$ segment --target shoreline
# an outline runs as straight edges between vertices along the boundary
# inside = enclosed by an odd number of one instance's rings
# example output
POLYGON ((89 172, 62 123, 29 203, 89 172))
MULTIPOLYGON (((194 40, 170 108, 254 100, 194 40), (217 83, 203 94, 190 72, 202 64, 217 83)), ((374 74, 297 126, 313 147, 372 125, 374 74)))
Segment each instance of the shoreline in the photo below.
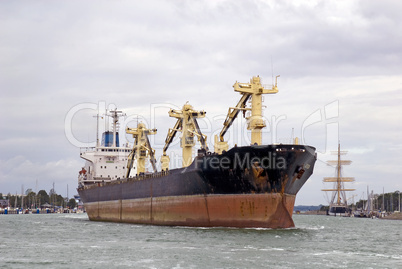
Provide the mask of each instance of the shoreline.
MULTIPOLYGON (((295 215, 322 215, 326 216, 327 214, 327 212, 325 211, 315 210, 311 210, 313 211, 298 212, 294 212, 295 215)), ((400 212, 395 212, 378 219, 393 220, 402 220, 402 213, 400 212)), ((351 217, 353 217, 352 215, 351 217)))
POLYGON ((402 213, 400 212, 395 212, 393 213, 382 218, 382 219, 393 220, 402 220, 402 213))

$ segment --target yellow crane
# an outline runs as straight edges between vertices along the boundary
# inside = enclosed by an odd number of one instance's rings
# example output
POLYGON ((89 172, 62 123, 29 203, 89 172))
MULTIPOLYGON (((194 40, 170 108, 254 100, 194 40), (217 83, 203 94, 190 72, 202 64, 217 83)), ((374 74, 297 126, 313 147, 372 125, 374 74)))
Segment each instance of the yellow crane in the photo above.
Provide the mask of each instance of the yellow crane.
POLYGON ((192 149, 195 144, 194 137, 198 137, 197 138, 201 145, 201 149, 208 151, 208 148, 206 142, 207 136, 201 133, 198 123, 196 119, 205 117, 206 111, 198 111, 194 110, 190 104, 186 103, 181 110, 177 110, 171 109, 169 112, 169 116, 177 119, 176 123, 173 128, 169 128, 165 143, 163 150, 163 155, 161 158, 162 167, 162 171, 165 171, 169 169, 169 163, 170 161, 169 156, 166 155, 166 151, 173 140, 177 132, 182 132, 181 142, 180 144, 182 148, 182 166, 186 167, 190 165, 192 161, 192 149))
POLYGON ((251 116, 247 117, 247 129, 251 131, 251 144, 261 145, 262 140, 261 131, 262 128, 266 127, 265 121, 263 120, 262 113, 262 94, 274 94, 278 92, 277 83, 277 78, 280 76, 276 76, 275 84, 270 88, 265 88, 261 83, 260 76, 255 76, 250 79, 250 83, 241 83, 237 82, 233 85, 234 91, 241 93, 241 98, 235 107, 230 107, 226 118, 223 124, 224 126, 219 135, 219 140, 217 134, 214 139, 215 143, 215 152, 221 154, 223 150, 228 150, 228 143, 224 139, 224 135, 233 123, 240 111, 246 112, 247 111, 251 111, 251 116), (247 102, 251 97, 251 107, 247 109, 247 102))
POLYGON ((157 133, 157 129, 147 129, 144 123, 138 123, 137 128, 132 128, 126 127, 126 134, 132 134, 134 139, 134 145, 132 150, 128 157, 126 178, 129 178, 130 172, 133 166, 134 160, 135 158, 137 161, 137 175, 145 172, 145 161, 149 156, 150 162, 155 173, 158 170, 156 169, 155 150, 151 146, 149 140, 148 135, 153 135, 157 133))

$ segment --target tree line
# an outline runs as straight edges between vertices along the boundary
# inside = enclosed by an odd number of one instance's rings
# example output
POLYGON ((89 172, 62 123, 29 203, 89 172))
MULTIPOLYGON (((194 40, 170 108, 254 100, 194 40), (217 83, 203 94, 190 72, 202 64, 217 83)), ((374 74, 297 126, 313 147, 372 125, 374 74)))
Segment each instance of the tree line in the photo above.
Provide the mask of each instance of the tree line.
POLYGON ((0 192, 0 198, 4 199, 9 201, 9 207, 16 208, 40 208, 42 205, 49 204, 52 206, 57 206, 73 208, 77 206, 74 197, 67 201, 67 199, 58 194, 51 188, 49 195, 45 190, 41 190, 37 193, 31 191, 27 194, 22 197, 21 195, 13 195, 9 193, 4 196, 0 192))
MULTIPOLYGON (((388 193, 380 194, 374 194, 374 198, 372 202, 373 204, 373 209, 378 210, 386 211, 389 212, 398 211, 400 207, 399 203, 400 201, 400 191, 397 191, 388 193)), ((366 200, 360 199, 356 204, 357 209, 358 208, 363 208, 367 203, 367 198, 366 200)))

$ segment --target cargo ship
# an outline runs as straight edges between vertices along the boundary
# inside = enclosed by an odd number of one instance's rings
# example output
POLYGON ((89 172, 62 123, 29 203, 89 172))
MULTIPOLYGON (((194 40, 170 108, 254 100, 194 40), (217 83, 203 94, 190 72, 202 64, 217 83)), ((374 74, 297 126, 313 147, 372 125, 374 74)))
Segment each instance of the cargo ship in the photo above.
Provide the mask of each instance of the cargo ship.
MULTIPOLYGON (((113 147, 108 147, 105 143, 92 150, 105 157, 92 159, 97 162, 110 158, 127 163, 124 176, 104 176, 96 180, 88 181, 90 167, 98 167, 98 171, 91 170, 93 179, 105 165, 92 162, 87 157, 87 168, 80 171, 78 191, 90 220, 159 225, 203 227, 280 228, 295 227, 292 217, 296 194, 312 174, 316 158, 315 148, 307 145, 299 145, 297 139, 291 144, 282 144, 262 145, 261 129, 267 126, 262 116, 262 95, 278 93, 277 83, 269 88, 262 85, 259 76, 251 78, 250 83, 234 83, 234 90, 240 93, 241 97, 236 107, 230 107, 220 135, 215 137, 214 152, 209 151, 206 141, 206 136, 202 134, 197 122, 197 118, 205 117, 205 111, 195 111, 190 104, 186 103, 181 110, 170 109, 169 116, 177 119, 176 124, 168 131, 161 159, 161 171, 157 171, 155 152, 152 148, 148 136, 156 133, 157 129, 147 129, 144 123, 138 123, 137 128, 126 128, 126 132, 134 136, 134 146, 127 155, 126 148, 119 147, 116 143, 118 132, 113 132, 113 147), (246 146, 235 146, 230 149, 223 136, 241 111, 247 117, 247 129, 251 131, 251 144, 246 146), (169 169, 170 161, 167 151, 177 132, 181 132, 180 144, 182 148, 182 168, 169 169), (197 156, 193 158, 192 153, 197 139, 200 145, 197 156), (152 166, 153 172, 146 172, 146 160, 152 166), (246 107, 249 100, 252 107, 246 107)), ((111 166, 118 168, 114 163, 107 163, 111 166)))

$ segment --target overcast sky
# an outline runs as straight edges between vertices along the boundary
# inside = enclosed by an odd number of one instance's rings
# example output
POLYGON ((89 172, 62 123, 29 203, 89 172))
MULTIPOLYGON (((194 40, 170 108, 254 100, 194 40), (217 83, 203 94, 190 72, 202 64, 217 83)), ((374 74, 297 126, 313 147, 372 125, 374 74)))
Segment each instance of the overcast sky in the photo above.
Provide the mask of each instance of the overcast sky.
MULTIPOLYGON (((333 187, 322 183, 323 177, 335 176, 335 169, 325 164, 340 139, 342 149, 350 152, 344 157, 354 162, 343 170, 344 176, 355 177, 356 181, 346 186, 357 190, 347 196, 355 195, 355 202, 362 197, 368 186, 376 193, 389 192, 402 189, 400 174, 402 159, 402 39, 401 1, 139 1, 0 1, 0 193, 21 193, 21 187, 49 191, 54 181, 56 192, 65 196, 68 188, 70 198, 76 191, 78 172, 85 162, 79 158, 80 148, 66 136, 66 128, 70 130, 76 141, 86 143, 95 141, 96 123, 94 106, 114 106, 128 114, 124 124, 131 126, 137 116, 150 127, 159 129, 153 141, 159 154, 168 129, 176 120, 168 117, 169 107, 180 108, 187 100, 195 109, 207 111, 207 119, 200 121, 212 149, 213 134, 219 131, 228 108, 236 105, 240 96, 231 88, 235 81, 248 82, 252 76, 260 75, 264 84, 271 84, 273 75, 280 75, 277 94, 264 96, 264 115, 269 125, 264 132, 263 143, 289 142, 293 127, 295 136, 303 137, 302 142, 317 147, 318 159, 314 173, 298 194, 296 204, 328 204, 327 196, 320 189, 333 187), (65 122, 70 114, 72 120, 65 122), (86 108, 73 113, 77 108, 86 108)), ((248 144, 244 134, 244 119, 239 119, 229 138, 230 144, 248 144)))

